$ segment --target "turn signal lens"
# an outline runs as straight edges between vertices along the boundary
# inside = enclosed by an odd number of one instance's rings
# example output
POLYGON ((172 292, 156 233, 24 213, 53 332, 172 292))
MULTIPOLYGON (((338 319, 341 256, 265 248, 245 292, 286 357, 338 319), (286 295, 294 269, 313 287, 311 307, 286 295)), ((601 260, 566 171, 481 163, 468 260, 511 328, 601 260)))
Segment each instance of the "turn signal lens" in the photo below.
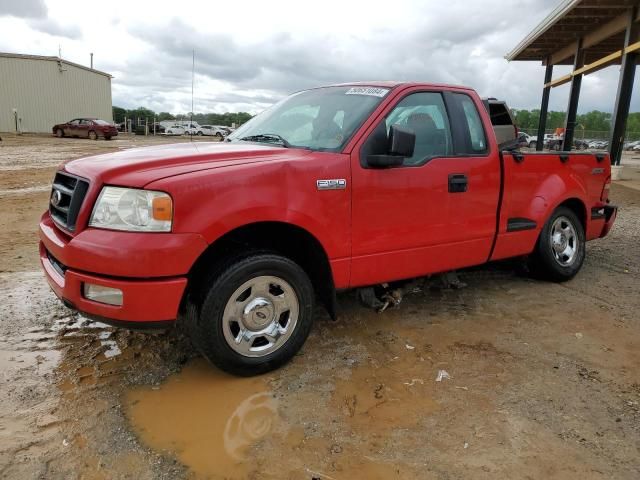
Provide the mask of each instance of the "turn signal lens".
POLYGON ((153 198, 152 203, 152 215, 154 220, 161 221, 172 221, 172 199, 167 196, 165 197, 159 197, 153 198))

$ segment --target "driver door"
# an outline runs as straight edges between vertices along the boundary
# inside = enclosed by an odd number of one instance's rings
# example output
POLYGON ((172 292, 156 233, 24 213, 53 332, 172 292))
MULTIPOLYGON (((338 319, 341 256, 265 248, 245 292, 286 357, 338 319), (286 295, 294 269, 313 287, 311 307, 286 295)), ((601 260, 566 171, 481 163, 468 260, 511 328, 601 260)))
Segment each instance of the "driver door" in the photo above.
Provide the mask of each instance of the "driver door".
POLYGON ((71 121, 70 121, 65 128, 65 134, 71 136, 76 136, 78 135, 78 131, 79 119, 75 119, 71 121))
POLYGON ((487 261, 495 232, 500 177, 499 160, 490 154, 479 113, 479 107, 467 93, 410 90, 388 109, 382 120, 372 126, 352 152, 352 257, 351 286, 368 285, 429 274, 482 263, 487 261), (368 154, 386 154, 389 128, 392 124, 413 130, 416 135, 414 156, 404 159, 402 166, 390 168, 372 168, 367 165, 368 154))

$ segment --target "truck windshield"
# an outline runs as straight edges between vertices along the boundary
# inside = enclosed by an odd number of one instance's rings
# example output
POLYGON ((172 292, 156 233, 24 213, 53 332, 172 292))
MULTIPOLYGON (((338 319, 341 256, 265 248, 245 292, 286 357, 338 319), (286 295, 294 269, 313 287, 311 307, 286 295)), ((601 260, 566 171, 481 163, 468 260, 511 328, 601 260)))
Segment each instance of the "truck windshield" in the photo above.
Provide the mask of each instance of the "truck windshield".
POLYGON ((241 141, 267 143, 287 147, 326 151, 340 151, 346 144, 356 130, 379 104, 390 90, 385 88, 362 86, 337 86, 308 90, 291 95, 255 117, 228 136, 226 141, 235 142, 241 141))

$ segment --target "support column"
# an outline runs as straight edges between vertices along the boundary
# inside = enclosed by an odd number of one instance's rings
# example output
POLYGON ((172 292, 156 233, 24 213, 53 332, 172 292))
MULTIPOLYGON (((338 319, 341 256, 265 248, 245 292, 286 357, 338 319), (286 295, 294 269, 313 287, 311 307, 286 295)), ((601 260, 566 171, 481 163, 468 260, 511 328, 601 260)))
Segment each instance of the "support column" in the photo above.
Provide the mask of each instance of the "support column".
MULTIPOLYGON (((582 74, 572 76, 572 78, 566 117, 564 139, 562 149, 564 151, 570 151, 573 146, 573 141, 576 122, 577 110, 579 99, 581 86, 582 74)), ((578 39, 578 44, 574 58, 574 71, 584 66, 584 60, 585 56, 584 51, 582 48, 582 39, 578 39)))
POLYGON ((551 87, 545 86, 552 80, 553 66, 550 62, 550 58, 547 58, 547 63, 545 71, 544 84, 540 113, 537 135, 536 150, 538 151, 542 151, 544 146, 544 139, 548 109, 549 100, 551 87))
MULTIPOLYGON (((629 113, 635 73, 638 56, 638 52, 623 53, 622 59, 615 105, 612 120, 612 129, 609 147, 611 163, 613 165, 619 165, 621 160, 624 142, 627 118, 629 113)), ((637 41, 640 36, 640 26, 634 22, 638 12, 638 7, 634 7, 631 11, 629 17, 629 22, 626 28, 624 48, 637 41)))

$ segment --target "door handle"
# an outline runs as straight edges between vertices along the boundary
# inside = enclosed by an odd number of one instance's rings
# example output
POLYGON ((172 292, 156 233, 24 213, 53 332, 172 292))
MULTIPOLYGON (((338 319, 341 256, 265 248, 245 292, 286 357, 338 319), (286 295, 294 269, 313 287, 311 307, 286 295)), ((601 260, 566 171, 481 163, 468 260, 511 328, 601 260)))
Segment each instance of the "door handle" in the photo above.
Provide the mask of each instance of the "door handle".
POLYGON ((450 174, 448 177, 448 193, 463 193, 467 191, 468 184, 468 180, 466 175, 462 174, 450 174))

